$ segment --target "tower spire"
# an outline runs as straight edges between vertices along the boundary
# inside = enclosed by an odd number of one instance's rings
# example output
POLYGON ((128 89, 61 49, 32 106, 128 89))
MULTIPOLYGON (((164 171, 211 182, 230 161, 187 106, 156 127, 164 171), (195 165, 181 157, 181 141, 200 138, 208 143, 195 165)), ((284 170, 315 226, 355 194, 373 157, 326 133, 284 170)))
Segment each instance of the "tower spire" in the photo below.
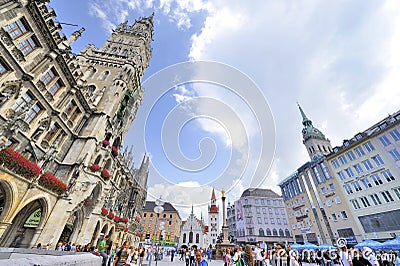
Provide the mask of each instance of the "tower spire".
POLYGON ((302 123, 305 127, 309 126, 312 126, 312 121, 309 119, 308 118, 301 107, 298 101, 297 104, 298 105, 303 121, 302 119, 302 123))
POLYGON ((303 129, 302 130, 303 139, 303 143, 306 147, 308 153, 311 159, 319 158, 321 156, 329 154, 332 151, 330 142, 320 130, 313 126, 312 121, 308 118, 298 102, 297 103, 298 107, 300 111, 302 118, 303 129))

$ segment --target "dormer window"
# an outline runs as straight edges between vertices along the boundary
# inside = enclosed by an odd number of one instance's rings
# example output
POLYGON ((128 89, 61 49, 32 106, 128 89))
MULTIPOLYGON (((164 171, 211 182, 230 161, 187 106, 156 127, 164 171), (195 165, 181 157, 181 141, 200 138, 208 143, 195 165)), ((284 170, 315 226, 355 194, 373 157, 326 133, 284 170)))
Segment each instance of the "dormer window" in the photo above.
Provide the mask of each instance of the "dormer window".
POLYGON ((362 134, 357 134, 356 137, 357 140, 361 140, 362 138, 362 134))
POLYGON ((382 129, 385 129, 387 127, 387 123, 385 122, 379 126, 381 130, 382 129))

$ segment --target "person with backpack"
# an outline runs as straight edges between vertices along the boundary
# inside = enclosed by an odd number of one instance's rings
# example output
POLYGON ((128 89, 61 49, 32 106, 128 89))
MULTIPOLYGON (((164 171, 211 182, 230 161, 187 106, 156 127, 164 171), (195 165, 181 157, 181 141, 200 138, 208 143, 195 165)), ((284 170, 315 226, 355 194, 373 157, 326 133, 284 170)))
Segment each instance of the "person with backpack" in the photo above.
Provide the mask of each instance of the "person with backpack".
POLYGON ((113 266, 126 266, 130 251, 129 250, 129 242, 127 241, 125 241, 122 246, 116 254, 116 256, 114 260, 113 266))

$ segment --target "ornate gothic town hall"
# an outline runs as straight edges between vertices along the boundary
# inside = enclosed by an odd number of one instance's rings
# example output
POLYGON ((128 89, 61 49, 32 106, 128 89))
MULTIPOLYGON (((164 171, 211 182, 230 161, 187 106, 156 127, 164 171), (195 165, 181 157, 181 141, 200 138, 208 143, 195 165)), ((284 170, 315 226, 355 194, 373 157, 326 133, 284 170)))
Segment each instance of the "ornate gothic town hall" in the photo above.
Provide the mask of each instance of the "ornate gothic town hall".
POLYGON ((13 247, 31 247, 38 243, 55 245, 59 241, 85 244, 91 242, 95 245, 100 233, 109 234, 116 243, 128 240, 133 244, 140 239, 141 230, 139 222, 145 201, 149 159, 146 155, 138 165, 134 166, 132 147, 122 147, 145 91, 141 86, 141 79, 151 57, 151 44, 153 32, 152 17, 143 18, 130 25, 126 22, 119 25, 100 48, 88 44, 79 54, 73 54, 70 45, 84 33, 84 27, 68 37, 60 33, 60 23, 54 21, 56 14, 54 10, 47 7, 49 1, 35 0, 0 0, 0 146, 0 246, 13 247))

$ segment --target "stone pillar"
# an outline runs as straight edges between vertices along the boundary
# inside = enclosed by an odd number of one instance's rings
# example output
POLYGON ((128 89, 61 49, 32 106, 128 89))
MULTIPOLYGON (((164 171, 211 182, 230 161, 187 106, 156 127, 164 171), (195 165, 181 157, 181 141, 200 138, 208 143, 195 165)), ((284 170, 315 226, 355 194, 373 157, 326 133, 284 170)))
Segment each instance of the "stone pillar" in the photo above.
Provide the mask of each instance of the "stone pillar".
POLYGON ((0 222, 0 238, 1 238, 8 227, 9 226, 12 224, 8 222, 0 222))
POLYGON ((230 242, 228 238, 228 227, 226 225, 226 211, 225 202, 226 198, 225 196, 225 192, 226 191, 222 190, 222 199, 223 217, 223 224, 222 228, 223 234, 223 244, 229 244, 230 242))

